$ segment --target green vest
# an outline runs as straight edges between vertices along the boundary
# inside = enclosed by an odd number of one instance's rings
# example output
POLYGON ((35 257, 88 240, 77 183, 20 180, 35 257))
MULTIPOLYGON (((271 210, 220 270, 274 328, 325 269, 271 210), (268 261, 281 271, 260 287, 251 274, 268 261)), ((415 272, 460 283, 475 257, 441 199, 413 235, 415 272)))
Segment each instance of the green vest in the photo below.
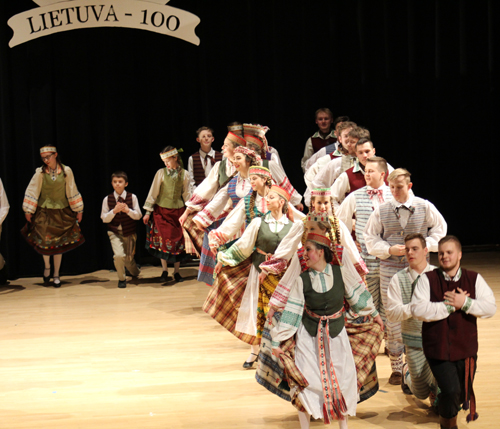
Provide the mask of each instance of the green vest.
POLYGON ((218 179, 219 187, 219 188, 227 182, 229 178, 226 173, 226 166, 227 160, 225 157, 220 163, 218 173, 219 181, 218 179))
MULTIPOLYGON (((282 229, 279 233, 271 232, 270 225, 265 221, 265 217, 263 217, 255 245, 255 247, 266 253, 274 253, 282 239, 286 236, 293 223, 289 221, 282 229)), ((252 262, 259 273, 262 271, 258 266, 266 260, 266 256, 254 251, 252 255, 252 262)))
POLYGON ((38 201, 38 206, 43 208, 52 209, 62 209, 69 206, 69 203, 66 194, 66 183, 63 171, 62 172, 56 176, 56 181, 53 181, 50 174, 43 173, 43 180, 40 195, 38 201))
MULTIPOLYGON (((324 293, 317 292, 313 289, 309 271, 304 272, 300 276, 303 282, 303 291, 307 309, 320 316, 331 315, 337 312, 343 307, 344 301, 344 285, 340 267, 336 265, 329 265, 333 272, 334 282, 333 287, 328 291, 324 293)), ((318 329, 319 319, 312 317, 304 310, 302 322, 307 331, 311 336, 316 337, 318 329)), ((335 338, 340 333, 344 326, 344 317, 342 316, 337 319, 329 319, 329 333, 331 338, 335 338)))
POLYGON ((160 189, 158 196, 156 200, 156 204, 163 208, 172 209, 178 209, 184 207, 184 202, 182 197, 184 178, 185 171, 182 169, 181 171, 175 179, 171 176, 167 175, 167 167, 164 170, 164 178, 162 183, 160 189))

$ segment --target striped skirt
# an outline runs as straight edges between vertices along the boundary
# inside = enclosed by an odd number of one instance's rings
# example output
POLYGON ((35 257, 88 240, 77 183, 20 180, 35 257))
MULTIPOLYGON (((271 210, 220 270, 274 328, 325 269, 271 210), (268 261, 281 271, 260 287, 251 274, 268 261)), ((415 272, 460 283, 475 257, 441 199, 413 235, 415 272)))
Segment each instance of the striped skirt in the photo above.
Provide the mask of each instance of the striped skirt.
POLYGON ((215 260, 216 256, 210 249, 209 244, 208 233, 213 230, 217 229, 222 223, 226 219, 224 218, 214 222, 208 227, 204 233, 200 255, 200 262, 199 267, 198 276, 197 280, 205 283, 210 286, 214 283, 214 269, 216 264, 215 260))
POLYGON ((197 212, 191 212, 187 217, 183 225, 185 242, 185 249, 186 253, 194 255, 200 257, 201 251, 204 235, 204 230, 200 229, 198 225, 193 222, 193 218, 197 215, 197 212))
POLYGON ((221 325, 240 340, 251 345, 255 345, 259 344, 259 340, 254 336, 235 331, 238 312, 246 285, 251 266, 251 258, 248 258, 236 267, 225 266, 217 276, 212 286, 203 306, 203 310, 221 325))

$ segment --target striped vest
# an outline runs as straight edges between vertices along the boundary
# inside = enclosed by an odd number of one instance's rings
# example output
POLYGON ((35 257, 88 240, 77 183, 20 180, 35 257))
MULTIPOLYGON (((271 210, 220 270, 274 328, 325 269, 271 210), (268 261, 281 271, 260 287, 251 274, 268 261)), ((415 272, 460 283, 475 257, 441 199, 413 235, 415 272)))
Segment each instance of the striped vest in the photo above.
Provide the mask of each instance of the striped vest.
MULTIPOLYGON (((370 216, 374 212, 374 207, 371 199, 367 192, 368 190, 367 186, 364 187, 355 191, 354 195, 356 202, 356 222, 355 227, 356 239, 362 249, 361 255, 364 260, 376 260, 376 257, 368 253, 364 239, 363 232, 370 216)), ((384 201, 388 201, 392 196, 390 189, 386 186, 382 186, 384 201)), ((378 198, 378 196, 374 196, 373 198, 378 198)))
MULTIPOLYGON (((132 219, 129 215, 123 212, 118 212, 115 216, 112 221, 107 224, 108 229, 117 234, 121 234, 125 237, 132 235, 136 233, 136 221, 132 219), (121 231, 117 228, 121 225, 121 231)), ((114 193, 107 196, 108 206, 110 210, 114 209, 117 203, 115 198, 114 193)), ((129 208, 133 208, 132 193, 128 192, 124 201, 129 208)))
MULTIPOLYGON (((203 162, 200 154, 198 150, 197 152, 192 155, 193 163, 193 173, 196 187, 206 178, 205 170, 203 166, 203 162)), ((217 161, 222 161, 223 156, 221 152, 214 151, 215 153, 213 158, 211 162, 213 167, 217 161)))
POLYGON ((337 146, 334 142, 333 144, 329 144, 329 145, 325 147, 326 153, 326 155, 333 154, 331 153, 335 152, 337 146))
MULTIPOLYGON (((405 345, 416 348, 422 348, 422 337, 421 333, 422 327, 422 322, 412 317, 401 322, 402 338, 405 345)), ((410 304, 415 286, 420 276, 418 276, 416 280, 412 282, 411 278, 408 272, 408 267, 396 273, 401 291, 402 301, 404 305, 410 304)))
MULTIPOLYGON (((235 177, 229 181, 228 186, 228 194, 230 197, 233 203, 233 209, 237 205, 241 198, 236 193, 237 177, 235 177)), ((248 195, 250 195, 254 191, 250 190, 248 195)))
MULTIPOLYGON (((404 245, 404 237, 409 234, 414 233, 420 233, 426 238, 428 234, 428 226, 426 220, 426 213, 425 200, 414 196, 413 203, 414 213, 410 214, 406 227, 403 229, 399 221, 399 218, 391 202, 386 202, 379 207, 380 211, 380 217, 383 229, 382 238, 391 245, 404 245)), ((408 266, 405 255, 400 257, 393 255, 383 261, 387 263, 391 261, 399 264, 403 263, 404 267, 408 266)))

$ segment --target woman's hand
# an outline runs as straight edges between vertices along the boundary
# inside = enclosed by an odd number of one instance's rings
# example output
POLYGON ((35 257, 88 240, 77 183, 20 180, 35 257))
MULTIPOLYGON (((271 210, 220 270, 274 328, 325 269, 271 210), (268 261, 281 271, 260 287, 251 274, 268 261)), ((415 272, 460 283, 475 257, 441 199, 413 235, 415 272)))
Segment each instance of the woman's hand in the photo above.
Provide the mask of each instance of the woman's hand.
POLYGON ((384 324, 382 319, 380 315, 377 315, 373 320, 374 322, 379 324, 381 328, 382 332, 384 329, 384 324))
POLYGON ((278 359, 281 353, 282 355, 284 352, 279 346, 278 348, 274 348, 273 347, 272 352, 278 359))
POLYGON ((221 270, 223 265, 222 264, 221 262, 218 262, 215 267, 214 270, 215 275, 218 275, 219 274, 221 270))
POLYGON ((259 281, 259 285, 260 283, 261 285, 267 276, 266 272, 262 271, 261 272, 258 277, 259 281))
POLYGON ((27 222, 31 223, 32 218, 32 214, 28 213, 25 213, 25 217, 27 221, 27 222))
POLYGON ((179 219, 179 222, 182 227, 187 218, 189 214, 189 209, 186 209, 184 213, 183 213, 179 219))
POLYGON ((79 224, 80 223, 82 222, 83 212, 79 212, 79 214, 78 212, 76 218, 79 224))
POLYGON ((147 225, 148 225, 150 217, 149 213, 148 215, 147 213, 145 216, 144 214, 143 220, 142 218, 144 224, 147 225))

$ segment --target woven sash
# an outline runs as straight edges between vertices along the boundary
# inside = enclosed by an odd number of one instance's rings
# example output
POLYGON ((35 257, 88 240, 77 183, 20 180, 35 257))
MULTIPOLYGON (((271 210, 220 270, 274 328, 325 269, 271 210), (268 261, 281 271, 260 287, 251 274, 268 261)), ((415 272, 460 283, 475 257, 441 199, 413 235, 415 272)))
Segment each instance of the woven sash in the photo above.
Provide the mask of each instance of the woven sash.
POLYGON ((323 410, 324 423, 328 424, 333 420, 343 420, 344 416, 347 412, 347 407, 343 396, 340 387, 333 365, 330 358, 330 368, 328 368, 327 359, 326 342, 328 342, 330 337, 329 330, 329 323, 325 322, 331 319, 337 319, 344 316, 344 307, 337 312, 331 315, 325 316, 319 316, 305 307, 306 312, 312 317, 319 319, 317 336, 318 346, 318 360, 322 382, 324 403, 323 410))

